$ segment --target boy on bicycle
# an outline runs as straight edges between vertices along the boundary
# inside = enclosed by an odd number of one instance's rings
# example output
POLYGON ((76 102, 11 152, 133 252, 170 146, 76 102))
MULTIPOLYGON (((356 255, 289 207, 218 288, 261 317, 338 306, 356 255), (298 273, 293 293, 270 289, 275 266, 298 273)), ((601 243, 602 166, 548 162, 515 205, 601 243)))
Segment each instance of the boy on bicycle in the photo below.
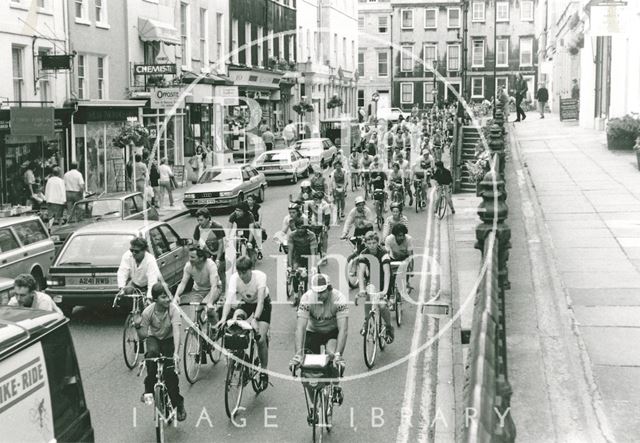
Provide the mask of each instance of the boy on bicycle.
POLYGON ((453 215, 455 211, 453 204, 451 194, 451 186, 453 182, 452 175, 450 171, 444 167, 443 161, 436 161, 435 166, 436 168, 432 178, 438 183, 439 192, 443 194, 447 203, 450 207, 453 215))
MULTIPOLYGON (((142 313, 141 317, 135 325, 140 340, 146 340, 146 358, 156 358, 162 356, 169 357, 173 356, 174 362, 165 366, 164 377, 168 393, 172 403, 177 409, 177 421, 184 421, 187 415, 184 406, 184 399, 180 394, 177 376, 175 372, 175 366, 179 361, 181 321, 179 310, 171 301, 170 297, 161 283, 155 283, 150 290, 153 301, 142 313)), ((156 362, 147 362, 147 375, 144 381, 144 394, 154 393, 154 386, 156 382, 157 366, 156 362)))

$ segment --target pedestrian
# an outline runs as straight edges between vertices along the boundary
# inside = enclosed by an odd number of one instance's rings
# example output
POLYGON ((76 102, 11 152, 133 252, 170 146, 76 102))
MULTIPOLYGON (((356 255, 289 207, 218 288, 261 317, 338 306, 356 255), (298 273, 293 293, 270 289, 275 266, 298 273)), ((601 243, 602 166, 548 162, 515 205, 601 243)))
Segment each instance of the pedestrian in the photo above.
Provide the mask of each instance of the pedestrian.
POLYGON ((159 191, 158 195, 159 203, 159 207, 162 208, 164 203, 164 193, 167 192, 169 199, 170 207, 174 207, 174 202, 172 192, 173 187, 175 180, 173 172, 171 168, 167 163, 168 161, 166 157, 161 158, 161 163, 158 169, 159 173, 159 191))
POLYGON ((57 220, 60 225, 62 224, 62 219, 66 201, 66 194, 65 183, 62 177, 62 171, 60 167, 57 166, 52 169, 52 176, 47 180, 45 188, 45 200, 47 203, 47 211, 49 215, 49 228, 51 228, 55 222, 57 220))
POLYGON ((549 98, 548 91, 544 85, 545 84, 541 82, 538 89, 536 93, 536 98, 538 102, 538 104, 540 108, 540 118, 543 119, 545 118, 544 115, 545 108, 549 98))
POLYGON ((580 96, 580 90, 577 79, 573 79, 572 81, 571 98, 577 100, 579 100, 580 96))
POLYGON ((498 102, 501 104, 503 112, 503 117, 505 122, 508 122, 509 114, 509 97, 504 87, 499 87, 498 92, 498 102))
POLYGON ((265 145, 265 150, 269 151, 273 149, 275 137, 272 131, 267 127, 265 131, 262 134, 262 139, 265 145))
POLYGON ((283 137, 287 146, 289 146, 295 141, 296 135, 296 131, 295 126, 292 120, 289 120, 289 122, 285 127, 282 132, 283 137))
POLYGON ((78 164, 75 162, 71 162, 69 171, 66 172, 63 177, 66 191, 67 210, 70 213, 73 206, 76 202, 80 201, 83 197, 85 183, 82 174, 78 169, 78 164))
POLYGON ((263 119, 260 124, 259 129, 261 135, 268 130, 269 130, 269 127, 265 119, 263 119))
POLYGON ((126 182, 126 190, 129 190, 134 191, 134 185, 132 180, 133 174, 133 157, 130 157, 128 161, 125 166, 126 182))
POLYGON ((25 195, 25 202, 28 206, 33 199, 32 197, 36 194, 36 180, 35 175, 33 171, 33 167, 30 161, 26 161, 22 166, 26 170, 23 174, 24 189, 25 195))
POLYGON ((159 170, 156 159, 154 158, 151 164, 149 175, 149 179, 150 185, 153 189, 153 193, 152 204, 158 208, 159 208, 158 200, 160 191, 159 186, 159 181, 160 177, 159 170))
POLYGON ((37 283, 34 277, 29 274, 20 274, 15 278, 13 291, 14 295, 8 302, 8 306, 17 306, 54 312, 61 314, 63 313, 50 296, 43 292, 37 291, 37 283))
POLYGON ((146 166, 142 160, 142 156, 136 153, 135 158, 135 163, 133 166, 134 170, 135 184, 135 191, 143 193, 145 192, 145 186, 148 170, 146 166))
POLYGON ((519 122, 527 117, 524 111, 521 106, 522 102, 527 96, 528 88, 527 82, 524 79, 522 74, 520 73, 517 78, 515 88, 516 88, 515 92, 517 119, 514 121, 519 122))

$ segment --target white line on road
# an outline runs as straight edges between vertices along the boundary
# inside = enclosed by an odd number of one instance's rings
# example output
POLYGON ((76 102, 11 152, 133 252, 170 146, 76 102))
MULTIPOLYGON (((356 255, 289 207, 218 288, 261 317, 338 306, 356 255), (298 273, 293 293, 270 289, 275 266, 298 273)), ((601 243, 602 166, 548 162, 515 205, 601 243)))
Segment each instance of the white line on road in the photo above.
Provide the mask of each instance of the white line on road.
POLYGON ((418 308, 415 319, 411 344, 411 356, 409 359, 402 406, 401 409, 401 422, 398 429, 396 442, 400 443, 404 443, 408 442, 409 435, 411 424, 413 404, 415 395, 415 381, 418 361, 416 351, 419 346, 420 337, 422 332, 424 317, 420 312, 420 308, 426 297, 427 279, 427 275, 431 275, 431 279, 433 279, 433 273, 428 273, 429 259, 428 250, 432 232, 433 221, 435 217, 433 215, 433 205, 435 198, 435 188, 432 189, 427 210, 428 217, 425 235, 420 284, 420 291, 418 301, 418 308))

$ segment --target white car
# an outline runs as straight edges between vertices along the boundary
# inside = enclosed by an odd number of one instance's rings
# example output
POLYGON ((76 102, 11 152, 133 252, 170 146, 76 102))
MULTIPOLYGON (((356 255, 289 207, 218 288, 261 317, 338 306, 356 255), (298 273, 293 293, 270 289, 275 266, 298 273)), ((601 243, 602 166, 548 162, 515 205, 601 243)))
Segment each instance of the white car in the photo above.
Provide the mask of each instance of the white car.
POLYGON ((311 138, 296 141, 292 147, 302 155, 310 160, 311 166, 319 165, 323 170, 326 166, 330 166, 337 154, 337 147, 327 138, 311 138))
POLYGON ((287 148, 289 149, 283 149, 268 151, 261 154, 252 164, 255 169, 264 174, 267 180, 272 180, 289 179, 295 184, 300 177, 309 177, 310 158, 303 157, 296 149, 287 148))
POLYGON ((377 118, 386 120, 391 121, 398 121, 401 115, 405 119, 410 116, 410 113, 405 113, 399 108, 382 108, 377 111, 377 118))

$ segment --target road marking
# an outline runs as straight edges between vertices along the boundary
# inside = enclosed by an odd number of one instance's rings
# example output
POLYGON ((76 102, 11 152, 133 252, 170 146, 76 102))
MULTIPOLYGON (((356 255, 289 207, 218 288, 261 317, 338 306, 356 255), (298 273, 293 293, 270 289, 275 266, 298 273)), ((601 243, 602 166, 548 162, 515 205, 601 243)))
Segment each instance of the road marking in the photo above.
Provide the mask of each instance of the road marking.
MULTIPOLYGON (((396 442, 400 443, 404 443, 408 442, 411 424, 413 405, 415 394, 415 381, 417 369, 417 356, 416 352, 418 348, 424 320, 424 316, 420 314, 418 309, 416 313, 410 351, 411 349, 408 365, 403 401, 401 409, 401 422, 398 429, 396 442)), ((427 210, 429 215, 426 228, 423 252, 423 260, 421 272, 420 289, 418 303, 420 307, 426 297, 428 267, 431 260, 428 259, 428 250, 434 218, 433 211, 433 205, 435 198, 435 187, 431 191, 431 196, 427 210)))

